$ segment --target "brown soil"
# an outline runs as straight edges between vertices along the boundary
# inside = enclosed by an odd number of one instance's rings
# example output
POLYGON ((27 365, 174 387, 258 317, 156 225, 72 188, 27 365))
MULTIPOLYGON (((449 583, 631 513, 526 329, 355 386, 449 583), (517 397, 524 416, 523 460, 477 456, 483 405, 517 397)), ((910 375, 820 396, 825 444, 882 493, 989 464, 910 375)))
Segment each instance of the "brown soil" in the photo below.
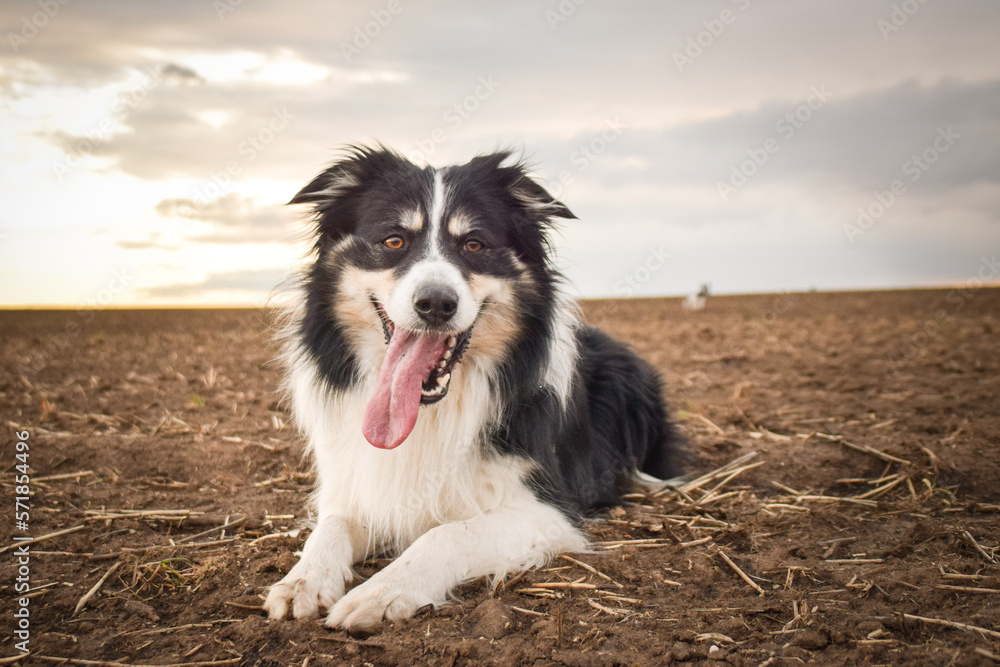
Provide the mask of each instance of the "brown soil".
MULTIPOLYGON (((686 312, 672 299, 587 303, 586 317, 633 345, 664 372, 673 409, 692 444, 691 480, 735 461, 729 469, 656 496, 640 496, 587 525, 596 551, 558 560, 491 591, 480 581, 459 588, 454 604, 359 638, 308 621, 270 622, 260 613, 261 593, 291 567, 307 531, 277 536, 305 525, 304 505, 312 481, 300 442, 274 392, 281 372, 273 363, 267 312, 245 311, 0 312, 3 498, 4 547, 13 533, 38 536, 83 527, 31 546, 31 655, 19 664, 108 664, 205 663, 251 665, 474 665, 844 664, 991 665, 1000 653, 1000 353, 1000 290, 940 291, 712 297, 703 311, 686 312), (28 430, 33 481, 29 531, 13 531, 16 431, 28 430), (75 614, 77 602, 113 568, 98 592, 75 614), (197 534, 243 518, 223 532, 197 534), (547 584, 578 582, 568 589, 547 584)), ((15 555, 9 547, 0 556, 0 656, 15 655, 13 631, 15 555)), ((367 576, 386 563, 378 559, 359 568, 367 576)))

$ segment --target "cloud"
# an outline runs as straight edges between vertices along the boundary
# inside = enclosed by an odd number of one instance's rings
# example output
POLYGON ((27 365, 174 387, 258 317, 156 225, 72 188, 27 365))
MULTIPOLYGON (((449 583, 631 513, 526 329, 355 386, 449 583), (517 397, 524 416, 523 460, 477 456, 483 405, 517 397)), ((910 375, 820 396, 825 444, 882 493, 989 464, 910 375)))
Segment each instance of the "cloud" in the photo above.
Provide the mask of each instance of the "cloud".
POLYGON ((256 199, 235 193, 230 193, 206 204, 190 198, 172 198, 161 200, 154 209, 161 217, 186 219, 207 223, 212 226, 213 232, 206 234, 193 234, 188 239, 193 242, 230 244, 286 242, 292 240, 289 221, 294 217, 281 205, 262 205, 256 199))
POLYGON ((247 269, 214 274, 199 283, 179 283, 143 288, 138 291, 144 296, 156 300, 171 299, 182 300, 201 296, 207 292, 232 290, 250 292, 272 292, 287 278, 288 272, 281 269, 247 269))
MULTIPOLYGON (((569 165, 575 177, 586 179, 595 172, 605 193, 650 185, 666 196, 671 188, 701 188, 714 191, 719 183, 732 184, 736 190, 779 185, 802 190, 826 189, 829 197, 885 189, 897 178, 920 186, 911 188, 916 196, 935 196, 953 189, 1000 181, 1000 80, 969 83, 949 79, 928 87, 910 81, 889 89, 840 98, 835 91, 824 92, 825 100, 807 90, 801 98, 786 103, 766 102, 756 110, 693 123, 686 123, 662 130, 626 127, 615 141, 602 146, 597 131, 566 143, 575 153, 559 156, 540 169, 552 180, 559 167, 569 165), (591 161, 575 146, 586 145, 592 139, 601 152, 591 161), (576 160, 584 169, 572 169, 576 160)), ((550 141, 541 150, 558 155, 561 151, 550 141)), ((608 210, 620 204, 609 201, 608 210)))
MULTIPOLYGON (((469 12, 443 11, 440 1, 406 7, 349 63, 339 45, 354 43, 357 29, 373 19, 366 7, 337 3, 308 3, 299 9, 310 21, 275 15, 268 5, 243 3, 219 19, 211 5, 178 2, 169 12, 153 7, 124 16, 110 1, 77 8, 75 18, 96 25, 112 20, 121 25, 111 46, 71 32, 67 16, 58 16, 38 38, 46 46, 27 54, 55 70, 50 75, 67 79, 71 67, 162 67, 170 82, 200 82, 189 86, 161 86, 128 117, 129 131, 105 138, 94 154, 112 159, 119 170, 144 179, 193 178, 208 181, 234 159, 241 166, 238 182, 258 178, 301 180, 333 148, 345 142, 383 139, 408 154, 437 128, 447 133, 430 160, 438 165, 509 139, 522 140, 534 147, 556 139, 565 143, 610 112, 623 112, 623 121, 650 134, 632 132, 641 155, 677 164, 670 182, 714 181, 770 133, 778 119, 807 97, 811 86, 826 86, 834 93, 830 102, 757 180, 835 169, 863 176, 899 151, 911 150, 907 121, 927 122, 934 111, 962 110, 958 99, 983 81, 983 59, 972 56, 989 19, 1000 14, 990 3, 962 2, 963 13, 927 6, 887 44, 875 24, 888 11, 859 1, 846 4, 836 20, 846 31, 832 34, 829 13, 750 4, 687 74, 676 73, 670 56, 716 16, 705 6, 647 6, 648 13, 611 12, 582 4, 553 31, 545 15, 559 6, 515 1, 500 11, 485 4, 469 12), (470 94, 478 77, 492 74, 503 84, 464 127, 452 128, 442 117, 452 105, 470 94), (245 160, 246 142, 266 128, 276 108, 286 108, 296 119, 250 161, 245 160), (971 48, 949 55, 950 71, 961 71, 966 83, 953 82, 954 102, 948 107, 940 59, 930 47, 959 38, 971 48), (849 75, 891 58, 894 68, 876 68, 867 81, 849 75), (329 73, 307 86, 294 85, 298 76, 316 69, 329 73), (893 49, 922 37, 925 48, 898 54, 893 49), (72 59, 52 39, 75 41, 77 52, 72 59), (689 99, 714 105, 710 118, 689 99), (610 53, 591 47, 597 42, 617 45, 610 53), (492 28, 485 38, 477 30, 488 22, 492 28), (819 63, 835 55, 836 69, 819 63), (855 116, 843 101, 857 101, 855 116)), ((52 142, 66 150, 79 138, 53 135, 52 142)), ((985 100, 969 100, 982 109, 985 100)))
POLYGON ((179 247, 175 244, 168 244, 158 240, 159 235, 154 235, 147 239, 131 240, 133 239, 120 239, 115 242, 116 247, 126 250, 143 250, 158 249, 175 250, 179 247))
POLYGON ((190 85, 205 84, 205 79, 198 72, 191 68, 174 63, 168 63, 161 68, 161 75, 167 80, 185 85, 190 85))

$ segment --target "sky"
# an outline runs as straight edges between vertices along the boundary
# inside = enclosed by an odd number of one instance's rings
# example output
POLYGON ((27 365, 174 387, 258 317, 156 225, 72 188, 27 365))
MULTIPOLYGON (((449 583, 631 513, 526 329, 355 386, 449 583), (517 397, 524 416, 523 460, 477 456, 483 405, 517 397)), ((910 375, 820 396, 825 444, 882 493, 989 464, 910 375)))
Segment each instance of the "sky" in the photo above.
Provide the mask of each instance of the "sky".
POLYGON ((511 149, 530 163, 538 179, 580 218, 563 222, 555 241, 558 262, 576 296, 643 297, 692 293, 708 282, 714 294, 945 286, 1000 281, 1000 4, 993 0, 853 0, 807 3, 792 0, 455 2, 420 0, 269 2, 250 0, 108 1, 36 0, 3 2, 0 11, 0 306, 102 306, 261 305, 282 298, 276 287, 309 257, 308 211, 284 204, 349 144, 383 143, 419 163, 444 167, 496 149, 511 149))

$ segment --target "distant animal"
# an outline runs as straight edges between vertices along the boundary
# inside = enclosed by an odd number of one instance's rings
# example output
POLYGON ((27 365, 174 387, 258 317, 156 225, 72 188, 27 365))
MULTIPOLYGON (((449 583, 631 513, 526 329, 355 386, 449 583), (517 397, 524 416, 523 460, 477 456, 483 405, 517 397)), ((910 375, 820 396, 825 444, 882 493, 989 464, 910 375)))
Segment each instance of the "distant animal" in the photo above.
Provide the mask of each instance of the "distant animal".
POLYGON ((299 302, 290 312, 284 343, 286 386, 295 420, 307 439, 316 472, 315 525, 296 565, 270 589, 264 604, 271 618, 314 617, 324 609, 327 626, 370 630, 382 622, 409 617, 426 605, 442 605, 455 585, 484 576, 497 579, 542 564, 559 552, 585 550, 588 542, 578 523, 582 515, 616 503, 637 477, 665 479, 678 475, 682 442, 667 413, 657 372, 624 345, 582 322, 547 251, 553 219, 575 217, 506 152, 481 155, 460 166, 425 168, 382 146, 352 147, 290 200, 313 207, 314 259, 298 280, 299 302), (380 552, 400 557, 349 592, 354 564, 380 552))
POLYGON ((690 310, 700 310, 704 308, 708 297, 710 293, 710 284, 702 284, 698 293, 694 294, 689 294, 682 303, 683 308, 690 310))

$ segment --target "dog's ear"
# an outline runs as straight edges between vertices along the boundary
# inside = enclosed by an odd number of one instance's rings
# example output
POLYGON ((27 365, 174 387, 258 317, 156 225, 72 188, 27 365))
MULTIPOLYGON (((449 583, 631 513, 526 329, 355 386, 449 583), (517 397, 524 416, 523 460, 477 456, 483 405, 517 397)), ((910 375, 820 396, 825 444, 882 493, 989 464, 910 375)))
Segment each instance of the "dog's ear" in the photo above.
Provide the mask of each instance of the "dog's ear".
POLYGON ((404 168, 417 168, 402 156, 378 144, 374 147, 358 146, 347 146, 345 157, 333 163, 318 175, 289 201, 288 205, 305 204, 311 205, 317 224, 320 246, 324 242, 338 239, 354 231, 357 215, 357 198, 352 196, 362 191, 382 175, 404 168))
POLYGON ((469 162, 468 168, 474 173, 482 174, 479 178, 486 179, 493 175, 518 203, 523 206, 531 219, 537 223, 543 223, 552 218, 576 219, 576 217, 566 205, 556 199, 529 175, 530 169, 524 161, 518 161, 505 165, 513 155, 510 151, 501 151, 491 154, 478 156, 469 162))
POLYGON ((365 172, 365 164, 377 151, 364 147, 349 147, 347 155, 342 159, 335 162, 319 174, 307 185, 298 192, 288 203, 289 205, 302 204, 313 204, 315 214, 322 214, 333 205, 344 195, 351 190, 360 186, 365 172))
POLYGON ((345 156, 332 164, 317 176, 291 199, 287 204, 313 204, 317 213, 324 211, 349 192, 363 187, 365 183, 387 173, 408 169, 419 170, 403 156, 379 144, 372 147, 360 145, 352 145, 345 148, 345 156))
POLYGON ((350 193, 360 187, 358 156, 354 156, 331 165, 317 176, 288 202, 289 205, 302 204, 311 205, 316 225, 316 248, 321 249, 352 232, 355 227, 354 216, 349 205, 350 193))
POLYGON ((553 218, 577 218, 566 205, 554 197, 541 185, 530 176, 530 169, 524 161, 509 162, 511 154, 508 150, 475 157, 465 168, 466 177, 473 186, 480 183, 499 188, 507 202, 515 206, 517 212, 509 218, 514 232, 510 240, 519 253, 528 260, 529 265, 541 266, 546 264, 546 250, 549 246, 549 233, 553 226, 553 218))
POLYGON ((317 175, 309 184, 304 187, 289 201, 287 205, 304 204, 313 204, 318 212, 324 209, 346 191, 352 187, 356 187, 359 183, 349 169, 347 164, 336 163, 317 175))
POLYGON ((568 219, 577 219, 576 215, 571 212, 565 204, 555 198, 543 187, 523 172, 521 176, 510 188, 513 196, 530 210, 546 219, 554 217, 568 219))

